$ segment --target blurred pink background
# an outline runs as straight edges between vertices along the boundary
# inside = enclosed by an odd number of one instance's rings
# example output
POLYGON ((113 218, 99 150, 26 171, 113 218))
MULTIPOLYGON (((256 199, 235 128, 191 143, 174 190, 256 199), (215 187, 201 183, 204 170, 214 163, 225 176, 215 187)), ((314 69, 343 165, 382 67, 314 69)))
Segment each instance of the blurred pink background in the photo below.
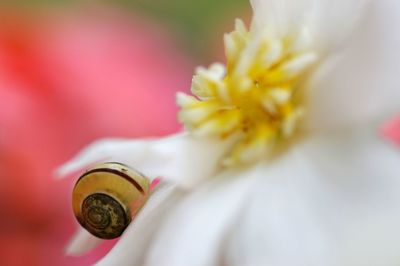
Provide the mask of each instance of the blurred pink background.
POLYGON ((63 249, 77 226, 71 211, 71 191, 75 179, 57 181, 52 176, 53 170, 94 139, 108 136, 131 137, 162 135, 176 131, 179 127, 176 121, 175 91, 189 90, 193 66, 165 29, 131 13, 127 14, 114 8, 83 8, 78 10, 43 12, 29 12, 13 9, 1 11, 0 38, 0 186, 0 265, 88 265, 100 258, 110 247, 111 241, 82 258, 65 257, 63 249))
POLYGON ((397 115, 384 124, 381 131, 384 137, 396 144, 400 147, 400 114, 397 115))

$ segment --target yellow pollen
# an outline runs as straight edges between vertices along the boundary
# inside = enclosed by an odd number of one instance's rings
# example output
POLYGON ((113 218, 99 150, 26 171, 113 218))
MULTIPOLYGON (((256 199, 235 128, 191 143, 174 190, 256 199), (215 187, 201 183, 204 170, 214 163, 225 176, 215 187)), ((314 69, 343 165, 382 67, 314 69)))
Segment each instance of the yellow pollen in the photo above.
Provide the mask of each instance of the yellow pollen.
POLYGON ((225 36, 225 51, 227 59, 227 66, 218 63, 211 65, 208 69, 200 67, 196 70, 196 74, 193 78, 191 90, 194 96, 178 93, 177 98, 178 104, 181 108, 179 119, 194 136, 209 137, 218 137, 224 139, 235 136, 235 142, 223 162, 226 165, 248 163, 264 157, 269 153, 281 142, 291 137, 295 134, 298 123, 304 115, 303 99, 304 89, 301 81, 305 73, 318 58, 314 52, 304 49, 299 49, 299 43, 304 39, 301 33, 296 39, 261 38, 252 31, 248 31, 241 20, 237 20, 235 30, 225 36))

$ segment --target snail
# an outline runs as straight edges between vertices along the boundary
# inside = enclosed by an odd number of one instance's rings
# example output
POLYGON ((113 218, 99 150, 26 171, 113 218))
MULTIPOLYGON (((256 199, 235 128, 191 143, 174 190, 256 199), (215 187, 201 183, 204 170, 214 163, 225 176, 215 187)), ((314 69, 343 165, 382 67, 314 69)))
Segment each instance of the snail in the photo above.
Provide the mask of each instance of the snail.
POLYGON ((100 164, 88 170, 80 176, 75 185, 73 191, 72 202, 74 214, 81 226, 95 236, 104 239, 112 239, 120 236, 146 201, 149 193, 149 188, 150 184, 148 179, 138 172, 121 163, 109 162, 100 164))

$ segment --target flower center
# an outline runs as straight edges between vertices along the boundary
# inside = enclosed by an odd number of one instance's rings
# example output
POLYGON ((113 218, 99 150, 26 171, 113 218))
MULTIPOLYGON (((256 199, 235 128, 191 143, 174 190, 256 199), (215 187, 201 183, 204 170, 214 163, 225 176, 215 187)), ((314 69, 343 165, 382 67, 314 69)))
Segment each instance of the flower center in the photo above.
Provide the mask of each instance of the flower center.
POLYGON ((227 59, 227 66, 216 64, 211 65, 208 69, 198 68, 192 82, 192 93, 196 96, 191 96, 181 93, 177 94, 177 101, 181 109, 179 116, 180 121, 196 136, 201 136, 226 138, 235 135, 237 140, 233 145, 230 152, 222 163, 226 165, 251 162, 267 155, 278 144, 294 135, 298 123, 304 115, 304 93, 303 78, 305 73, 317 59, 316 53, 306 50, 308 37, 305 31, 295 38, 272 38, 247 30, 242 21, 237 20, 235 30, 225 36, 225 51, 227 59))

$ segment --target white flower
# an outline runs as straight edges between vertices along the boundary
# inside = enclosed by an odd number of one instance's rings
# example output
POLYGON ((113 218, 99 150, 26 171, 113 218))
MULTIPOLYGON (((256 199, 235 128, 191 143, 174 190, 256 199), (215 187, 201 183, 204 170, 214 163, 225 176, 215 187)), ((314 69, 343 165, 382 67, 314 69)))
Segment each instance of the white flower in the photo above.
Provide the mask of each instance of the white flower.
MULTIPOLYGON (((157 140, 108 140, 95 143, 60 169, 60 174, 66 174, 98 161, 111 160, 129 164, 151 178, 162 176, 164 180, 109 254, 98 265, 378 265, 399 265, 400 258, 400 152, 379 137, 378 126, 400 108, 400 86, 397 78, 400 67, 400 33, 396 26, 400 24, 400 2, 387 0, 369 2, 361 0, 253 0, 254 18, 249 32, 239 20, 233 33, 224 36, 228 61, 226 68, 218 63, 208 69, 199 68, 193 80, 192 92, 198 97, 178 95, 178 102, 182 109, 179 116, 189 132, 157 140)), ((81 232, 69 248, 70 253, 81 253, 97 243, 94 238, 81 232)))

